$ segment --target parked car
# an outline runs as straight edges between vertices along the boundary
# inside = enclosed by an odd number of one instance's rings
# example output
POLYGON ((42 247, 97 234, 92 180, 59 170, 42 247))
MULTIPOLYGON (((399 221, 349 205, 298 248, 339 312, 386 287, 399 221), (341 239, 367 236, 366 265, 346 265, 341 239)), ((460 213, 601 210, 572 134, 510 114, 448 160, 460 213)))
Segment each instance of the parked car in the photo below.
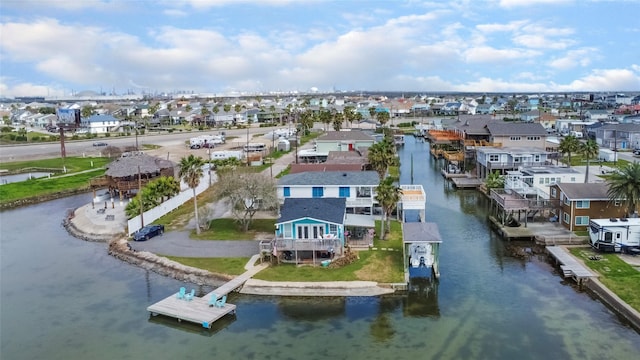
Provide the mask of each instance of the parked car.
POLYGON ((104 142, 94 142, 93 145, 94 146, 96 147, 107 146, 108 144, 104 142))
POLYGON ((636 149, 633 151, 633 155, 640 156, 640 149, 636 149))
POLYGON ((133 234, 133 241, 144 241, 148 240, 153 237, 158 235, 162 235, 164 231, 164 225, 160 224, 156 225, 149 225, 142 228, 133 234))

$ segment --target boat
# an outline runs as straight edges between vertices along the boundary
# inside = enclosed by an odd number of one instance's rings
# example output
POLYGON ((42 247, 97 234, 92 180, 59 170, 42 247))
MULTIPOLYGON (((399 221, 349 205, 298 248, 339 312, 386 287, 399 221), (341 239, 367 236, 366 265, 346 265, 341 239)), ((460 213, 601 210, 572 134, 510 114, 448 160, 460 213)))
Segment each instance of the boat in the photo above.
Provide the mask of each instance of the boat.
POLYGON ((411 267, 416 268, 432 268, 434 259, 432 252, 430 243, 421 243, 417 244, 410 244, 410 257, 409 262, 411 267))

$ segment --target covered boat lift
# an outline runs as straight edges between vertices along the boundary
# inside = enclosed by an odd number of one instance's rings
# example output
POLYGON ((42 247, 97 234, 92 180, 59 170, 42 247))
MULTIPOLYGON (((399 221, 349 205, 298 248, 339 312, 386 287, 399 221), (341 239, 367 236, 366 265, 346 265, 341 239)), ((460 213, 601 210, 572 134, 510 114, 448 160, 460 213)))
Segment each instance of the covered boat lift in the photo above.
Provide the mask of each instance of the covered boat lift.
POLYGON ((439 247, 442 241, 437 224, 424 222, 415 222, 411 223, 402 223, 403 239, 403 259, 405 271, 405 279, 408 284, 411 277, 430 278, 435 277, 436 281, 440 277, 439 266, 439 247))

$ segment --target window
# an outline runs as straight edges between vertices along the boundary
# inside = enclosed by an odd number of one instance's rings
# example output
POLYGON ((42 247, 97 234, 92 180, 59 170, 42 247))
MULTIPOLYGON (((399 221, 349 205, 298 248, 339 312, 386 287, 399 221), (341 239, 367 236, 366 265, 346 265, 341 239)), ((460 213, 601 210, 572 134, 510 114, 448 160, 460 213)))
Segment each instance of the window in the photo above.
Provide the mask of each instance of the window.
POLYGON ((565 197, 564 200, 564 204, 566 205, 570 205, 570 201, 568 197, 565 197))
POLYGON ((519 136, 511 136, 510 139, 512 141, 520 141, 521 139, 521 137, 519 136))
POLYGON ((535 154, 537 155, 534 155, 534 162, 540 162, 541 156, 539 154, 535 154))
POLYGON ((575 225, 580 226, 587 226, 589 223, 589 216, 576 216, 575 219, 575 225))
POLYGON ((563 212, 563 218, 564 222, 568 224, 570 223, 569 214, 565 212, 564 214, 563 212))
POLYGON ((621 201, 619 200, 614 200, 614 206, 618 207, 621 206, 621 201))
POLYGON ((293 228, 292 224, 284 224, 283 229, 284 227, 284 232, 283 237, 286 238, 292 238, 292 228, 293 228))
POLYGON ((312 197, 315 198, 319 198, 323 197, 323 187, 313 187, 312 190, 312 197))
POLYGON ((537 141, 541 139, 540 136, 528 136, 527 139, 529 141, 537 141))
POLYGON ((520 163, 521 161, 521 157, 515 157, 514 159, 514 163, 520 163))
POLYGON ((338 228, 339 227, 335 224, 329 224, 329 232, 333 234, 337 234, 338 228))
POLYGON ((357 188, 357 197, 362 198, 362 197, 366 198, 370 198, 371 196, 371 188, 369 187, 361 187, 357 188))
POLYGON ((576 208, 579 209, 588 209, 590 206, 590 201, 586 200, 581 200, 583 201, 576 201, 576 208))
POLYGON ((348 187, 339 187, 339 197, 343 197, 347 198, 350 197, 350 188, 348 187))
POLYGON ((545 178, 545 183, 547 186, 550 182, 550 179, 549 178, 545 178))
POLYGON ((551 188, 551 196, 555 198, 556 196, 556 188, 551 188))
POLYGON ((571 182, 575 182, 575 180, 576 182, 575 177, 571 177, 571 182))
POLYGON ((284 187, 283 190, 284 193, 284 197, 288 197, 292 196, 290 194, 290 187, 284 187))
POLYGON ((498 162, 499 160, 499 155, 493 154, 491 155, 489 155, 489 161, 492 162, 498 162))
POLYGON ((539 178, 539 184, 544 184, 544 178, 540 177, 542 178, 539 178))

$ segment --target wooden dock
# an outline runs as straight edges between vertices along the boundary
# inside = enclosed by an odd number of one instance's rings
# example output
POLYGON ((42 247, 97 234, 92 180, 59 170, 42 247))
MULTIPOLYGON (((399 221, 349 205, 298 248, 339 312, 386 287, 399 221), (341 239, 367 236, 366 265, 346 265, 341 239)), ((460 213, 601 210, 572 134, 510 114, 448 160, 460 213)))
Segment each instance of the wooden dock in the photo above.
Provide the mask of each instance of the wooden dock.
POLYGON ((477 178, 465 176, 466 177, 455 177, 450 179, 453 183, 456 188, 464 189, 467 188, 471 188, 476 189, 482 184, 483 184, 482 180, 477 179, 477 178))
POLYGON ((547 246, 546 249, 549 254, 555 259, 556 263, 560 263, 560 267, 563 272, 563 277, 566 278, 570 277, 574 279, 578 285, 582 285, 583 281, 591 277, 595 277, 595 275, 580 263, 569 253, 562 247, 556 246, 547 246))
POLYGON ((147 310, 153 315, 162 315, 175 318, 179 321, 187 321, 202 325, 205 328, 211 328, 212 323, 229 313, 235 313, 236 305, 226 303, 223 307, 209 306, 209 296, 199 297, 195 297, 191 300, 179 299, 176 293, 148 307, 147 310))
POLYGON ((201 297, 194 296, 192 300, 178 299, 178 292, 146 308, 153 315, 162 315, 175 318, 179 321, 187 321, 202 325, 205 328, 210 329, 213 323, 227 314, 235 312, 237 306, 226 302, 223 307, 210 306, 209 301, 214 294, 219 299, 224 296, 241 287, 244 283, 258 272, 267 267, 267 263, 256 266, 252 267, 242 274, 224 284, 213 291, 201 297))

